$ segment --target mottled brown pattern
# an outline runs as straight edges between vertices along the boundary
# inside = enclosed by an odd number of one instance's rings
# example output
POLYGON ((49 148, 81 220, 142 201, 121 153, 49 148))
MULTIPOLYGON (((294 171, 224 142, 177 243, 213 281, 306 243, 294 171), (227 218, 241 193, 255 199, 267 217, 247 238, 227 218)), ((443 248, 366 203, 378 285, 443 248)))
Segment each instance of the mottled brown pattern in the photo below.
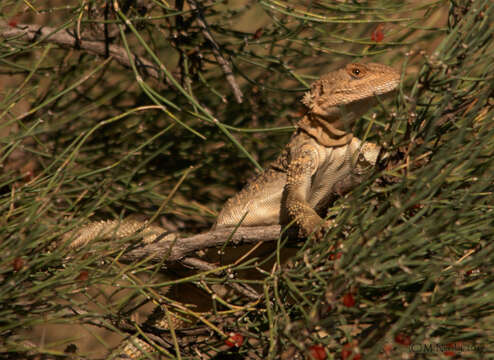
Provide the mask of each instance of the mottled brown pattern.
POLYGON ((397 71, 384 65, 372 63, 370 64, 350 64, 343 68, 325 75, 311 86, 311 90, 305 94, 303 101, 309 110, 298 124, 297 130, 280 156, 259 176, 248 184, 225 204, 217 219, 215 227, 234 226, 242 220, 243 225, 255 226, 277 223, 284 225, 295 222, 299 230, 299 237, 306 237, 313 233, 319 239, 323 234, 321 227, 328 225, 321 216, 336 197, 346 193, 362 182, 372 170, 381 148, 375 144, 365 143, 354 137, 351 131, 354 122, 376 102, 375 95, 383 95, 392 91, 399 85, 400 75, 397 71))
MULTIPOLYGON (((351 129, 355 121, 374 104, 376 95, 384 95, 395 89, 399 85, 400 75, 396 70, 382 64, 351 64, 327 74, 313 84, 302 100, 309 110, 300 121, 297 129, 290 141, 278 158, 262 173, 251 181, 238 193, 226 202, 213 228, 234 226, 240 223, 245 226, 257 226, 278 224, 285 225, 295 221, 299 229, 299 235, 304 238, 318 229, 323 222, 321 216, 335 198, 349 191, 359 184, 372 169, 380 149, 377 145, 363 142, 353 136, 351 129)), ((123 237, 142 230, 146 242, 152 242, 163 229, 133 219, 120 221, 106 221, 90 224, 73 234, 68 235, 63 239, 74 238, 73 247, 82 246, 96 238, 123 237)))
MULTIPOLYGON (((378 64, 350 64, 345 67, 324 76, 314 83, 303 99, 308 111, 298 124, 298 128, 281 154, 266 170, 250 182, 238 193, 226 202, 213 228, 235 226, 240 222, 246 226, 254 226, 295 223, 300 237, 314 236, 318 239, 323 238, 326 228, 332 226, 332 222, 322 218, 334 199, 349 191, 362 182, 375 166, 380 149, 378 145, 361 141, 353 136, 351 129, 355 121, 375 103, 375 95, 383 95, 398 87, 400 76, 394 69, 378 64)), ((82 246, 98 237, 109 238, 114 237, 121 238, 140 231, 146 243, 160 240, 163 229, 131 218, 120 221, 95 222, 73 233, 66 235, 64 239, 73 239, 72 247, 82 246)), ((148 353, 153 353, 155 349, 135 335, 128 339, 113 353, 113 357, 135 359, 144 356, 143 350, 148 353)), ((152 316, 147 320, 153 322, 156 327, 167 326, 166 315, 152 316)))

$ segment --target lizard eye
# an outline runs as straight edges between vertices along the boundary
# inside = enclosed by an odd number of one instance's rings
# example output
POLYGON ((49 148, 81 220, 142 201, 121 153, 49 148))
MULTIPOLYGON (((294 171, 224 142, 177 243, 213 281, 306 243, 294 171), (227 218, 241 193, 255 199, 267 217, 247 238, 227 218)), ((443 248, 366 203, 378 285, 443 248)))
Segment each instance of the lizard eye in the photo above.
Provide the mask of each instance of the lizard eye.
POLYGON ((365 70, 365 66, 362 64, 351 64, 347 66, 347 71, 350 76, 356 79, 360 79, 361 78, 365 75, 366 71, 365 70))

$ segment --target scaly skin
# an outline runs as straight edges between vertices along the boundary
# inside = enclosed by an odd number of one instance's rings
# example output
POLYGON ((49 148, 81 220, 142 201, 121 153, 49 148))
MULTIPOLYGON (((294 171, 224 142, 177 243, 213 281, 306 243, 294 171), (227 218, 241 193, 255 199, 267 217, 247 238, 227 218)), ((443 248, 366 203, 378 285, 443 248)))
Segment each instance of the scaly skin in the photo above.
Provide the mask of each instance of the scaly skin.
MULTIPOLYGON (((139 334, 135 334, 129 336, 121 342, 118 347, 111 351, 107 358, 116 360, 133 359, 131 360, 151 358, 170 359, 158 353, 156 349, 145 341, 139 338, 139 334)), ((150 327, 162 331, 169 330, 171 325, 175 329, 187 327, 190 324, 180 318, 171 311, 169 313, 171 324, 169 322, 165 312, 157 305, 153 312, 141 326, 146 327, 150 327)))
POLYGON ((145 221, 137 219, 132 215, 123 220, 105 220, 92 222, 73 232, 68 233, 63 236, 62 243, 71 241, 68 246, 71 249, 76 249, 84 246, 96 239, 114 238, 121 239, 139 233, 142 238, 141 243, 148 244, 161 240, 170 241, 176 239, 176 234, 172 233, 167 234, 166 230, 160 226, 149 224, 145 221))
POLYGON ((234 226, 242 221, 242 225, 253 226, 277 224, 286 225, 294 221, 298 227, 300 237, 306 237, 313 233, 318 238, 322 238, 325 223, 321 217, 336 196, 344 194, 362 182, 375 164, 380 150, 380 146, 370 143, 363 143, 350 132, 354 122, 376 102, 375 95, 384 95, 397 88, 401 75, 395 70, 380 64, 349 64, 345 68, 329 73, 313 84, 302 102, 310 109, 299 123, 297 130, 279 158, 235 196, 227 201, 217 219, 215 227, 234 226))
MULTIPOLYGON (((312 84, 311 89, 304 95, 303 102, 308 107, 308 113, 298 122, 298 127, 291 140, 282 153, 268 168, 232 198, 228 200, 221 211, 213 228, 234 226, 242 221, 242 225, 253 226, 296 223, 299 229, 299 237, 306 237, 315 231, 317 238, 321 236, 321 226, 325 224, 321 216, 335 198, 349 191, 361 182, 374 166, 380 150, 378 145, 361 141, 353 136, 351 130, 354 122, 372 106, 376 103, 376 96, 385 95, 396 89, 400 80, 400 73, 387 66, 375 63, 365 64, 356 64, 352 63, 338 70, 328 73, 312 84)), ((125 219, 121 222, 112 221, 92 223, 77 231, 72 247, 81 247, 97 237, 127 236, 138 231, 143 231, 145 243, 155 240, 162 229, 134 219, 125 219)), ((64 239, 74 237, 72 233, 65 236, 64 239)))
POLYGON ((294 219, 299 229, 299 236, 305 237, 312 233, 323 221, 321 217, 325 215, 328 206, 339 196, 343 195, 362 182, 371 171, 378 157, 380 147, 372 143, 364 143, 353 137, 348 145, 333 147, 320 146, 315 139, 303 132, 298 132, 293 137, 280 158, 236 195, 227 201, 217 219, 216 227, 227 226, 233 226, 242 221, 242 226, 255 226, 277 224, 287 225, 294 219))
MULTIPOLYGON (((234 226, 241 222, 246 226, 254 226, 296 223, 299 237, 306 237, 312 234, 317 238, 322 238, 326 226, 331 225, 321 218, 334 199, 349 191, 362 182, 374 167, 380 151, 379 145, 362 141, 354 137, 351 131, 354 122, 376 102, 376 95, 384 95, 397 88, 400 78, 399 72, 381 64, 350 64, 345 67, 324 76, 313 84, 303 100, 309 111, 298 123, 298 128, 280 156, 262 173, 225 204, 218 217, 214 227, 234 226)), ((126 219, 120 222, 114 221, 92 223, 77 232, 71 247, 83 246, 97 237, 127 236, 142 230, 145 243, 157 240, 162 229, 133 219, 126 219)), ((121 344, 111 358, 127 358, 136 359, 144 356, 143 350, 149 354, 155 351, 150 345, 134 335, 121 344)), ((155 320, 155 324, 164 322, 166 318, 162 316, 155 320)), ((73 237, 70 233, 65 239, 73 237)))

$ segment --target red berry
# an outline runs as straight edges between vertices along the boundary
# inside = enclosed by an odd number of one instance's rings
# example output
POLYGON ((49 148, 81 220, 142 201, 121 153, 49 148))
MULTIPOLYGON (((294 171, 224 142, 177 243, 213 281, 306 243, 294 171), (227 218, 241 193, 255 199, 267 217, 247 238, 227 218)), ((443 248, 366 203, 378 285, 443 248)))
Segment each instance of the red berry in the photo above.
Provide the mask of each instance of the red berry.
POLYGON ((355 300, 352 294, 350 293, 348 293, 344 295, 342 301, 344 306, 349 307, 353 307, 355 304, 355 300))
POLYGON ((243 335, 242 335, 239 333, 232 332, 228 335, 229 337, 225 340, 225 344, 230 347, 238 347, 242 346, 244 339, 243 335))
POLYGON ((254 34, 253 37, 255 40, 259 39, 262 35, 264 31, 263 27, 261 27, 257 29, 254 34))
POLYGON ((382 24, 379 24, 374 30, 371 35, 371 40, 376 42, 378 43, 382 41, 384 39, 383 26, 382 24))
POLYGON ((78 276, 77 276, 76 280, 79 281, 84 282, 88 280, 89 278, 89 272, 85 270, 82 270, 78 276))
POLYGON ((25 181, 29 182, 30 181, 34 178, 34 171, 30 170, 26 170, 28 171, 24 172, 23 176, 25 181))
POLYGON ((456 355, 455 349, 456 350, 460 348, 462 344, 461 342, 456 342, 458 343, 451 343, 447 344, 446 349, 443 353, 445 356, 452 357, 456 355))
POLYGON ((23 267, 25 263, 23 259, 20 257, 16 257, 18 258, 15 258, 12 265, 15 272, 20 271, 23 267))
POLYGON ((395 337, 395 342, 399 344, 407 346, 411 344, 411 338, 408 336, 402 333, 397 333, 395 337))
POLYGON ((16 19, 15 17, 13 18, 8 21, 8 25, 11 27, 15 28, 18 24, 19 21, 17 17, 16 19))
POLYGON ((342 255, 342 253, 341 252, 337 252, 337 253, 330 254, 329 259, 331 260, 340 259, 342 255))
POLYGON ((391 353, 393 349, 393 345, 389 343, 388 343, 383 346, 383 351, 384 349, 385 354, 389 356, 391 353))
POLYGON ((342 360, 346 360, 349 359, 349 358, 352 354, 353 353, 351 349, 343 349, 341 354, 341 358, 342 360))
POLYGON ((309 348, 309 352, 311 359, 320 360, 325 360, 327 357, 326 353, 323 346, 319 345, 313 345, 309 348))
POLYGON ((359 344, 355 341, 352 343, 348 343, 344 345, 341 354, 341 359, 344 360, 361 360, 362 357, 360 353, 356 353, 355 348, 359 344), (350 356, 353 355, 353 357, 350 356))

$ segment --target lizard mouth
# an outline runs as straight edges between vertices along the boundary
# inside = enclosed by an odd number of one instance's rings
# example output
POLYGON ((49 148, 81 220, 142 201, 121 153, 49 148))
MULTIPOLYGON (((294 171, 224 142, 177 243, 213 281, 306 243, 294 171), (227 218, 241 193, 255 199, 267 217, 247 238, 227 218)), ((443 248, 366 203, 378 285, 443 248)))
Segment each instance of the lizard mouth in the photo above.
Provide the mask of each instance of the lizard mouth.
POLYGON ((400 77, 398 76, 397 78, 392 81, 389 82, 376 87, 373 90, 374 95, 391 95, 396 91, 398 86, 400 82, 400 77))
POLYGON ((394 86, 394 87, 380 91, 379 90, 374 92, 374 94, 373 98, 377 100, 375 101, 378 102, 380 100, 385 100, 394 97, 397 91, 397 85, 399 84, 399 80, 394 86))

